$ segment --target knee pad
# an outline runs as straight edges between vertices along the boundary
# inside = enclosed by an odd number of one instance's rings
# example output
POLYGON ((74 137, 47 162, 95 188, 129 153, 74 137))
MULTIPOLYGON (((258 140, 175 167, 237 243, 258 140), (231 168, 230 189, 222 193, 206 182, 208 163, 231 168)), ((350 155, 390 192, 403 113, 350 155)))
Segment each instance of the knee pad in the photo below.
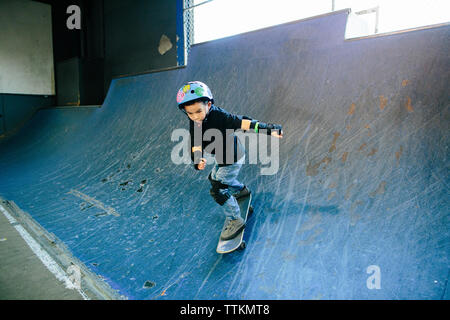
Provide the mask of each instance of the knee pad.
POLYGON ((231 194, 229 190, 227 189, 217 189, 211 188, 210 190, 210 194, 213 198, 219 205, 223 206, 227 200, 231 197, 231 194))
POLYGON ((212 179, 211 174, 207 177, 210 181, 212 187, 210 190, 210 194, 217 203, 222 206, 232 195, 228 188, 228 185, 224 184, 219 181, 212 179))

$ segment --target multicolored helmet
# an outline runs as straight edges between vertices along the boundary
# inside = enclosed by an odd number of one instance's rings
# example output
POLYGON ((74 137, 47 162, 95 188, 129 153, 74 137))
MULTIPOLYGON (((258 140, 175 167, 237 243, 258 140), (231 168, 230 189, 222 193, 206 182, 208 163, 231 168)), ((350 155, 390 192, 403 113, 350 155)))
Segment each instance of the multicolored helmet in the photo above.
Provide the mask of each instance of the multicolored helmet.
POLYGON ((213 97, 211 91, 207 85, 199 81, 191 81, 187 83, 187 84, 180 88, 177 94, 177 102, 179 106, 187 102, 195 100, 201 98, 208 98, 214 103, 213 97))

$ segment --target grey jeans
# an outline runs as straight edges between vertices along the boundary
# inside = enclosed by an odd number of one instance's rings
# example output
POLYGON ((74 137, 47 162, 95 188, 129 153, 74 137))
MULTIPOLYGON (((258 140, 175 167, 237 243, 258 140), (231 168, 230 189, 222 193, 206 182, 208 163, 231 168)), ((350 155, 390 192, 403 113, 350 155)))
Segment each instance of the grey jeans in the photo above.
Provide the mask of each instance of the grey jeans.
MULTIPOLYGON (((219 167, 219 166, 216 162, 211 172, 211 178, 229 186, 230 193, 235 193, 241 191, 244 185, 236 179, 242 166, 245 161, 245 156, 244 156, 235 163, 231 165, 219 167)), ((239 206, 236 199, 232 196, 225 202, 223 206, 225 215, 232 219, 236 219, 241 217, 240 210, 239 206)))

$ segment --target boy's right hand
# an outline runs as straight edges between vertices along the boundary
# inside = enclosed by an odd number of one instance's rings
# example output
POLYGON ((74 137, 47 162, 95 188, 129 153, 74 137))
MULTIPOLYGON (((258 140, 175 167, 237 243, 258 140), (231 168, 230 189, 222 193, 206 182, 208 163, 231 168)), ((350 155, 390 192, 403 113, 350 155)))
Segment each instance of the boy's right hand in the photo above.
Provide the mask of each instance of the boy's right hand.
POLYGON ((205 158, 201 158, 199 164, 198 163, 197 167, 199 170, 204 170, 207 162, 205 158))

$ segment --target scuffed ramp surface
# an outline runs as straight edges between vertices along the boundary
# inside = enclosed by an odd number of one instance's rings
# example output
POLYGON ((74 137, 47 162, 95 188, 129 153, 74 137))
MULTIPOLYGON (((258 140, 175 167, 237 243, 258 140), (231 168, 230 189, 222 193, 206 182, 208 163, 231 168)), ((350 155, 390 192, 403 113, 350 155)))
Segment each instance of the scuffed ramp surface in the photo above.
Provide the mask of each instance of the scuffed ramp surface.
POLYGON ((0 146, 0 195, 15 202, 67 245, 74 255, 121 293, 134 299, 448 299, 449 241, 448 151, 449 141, 449 26, 355 41, 343 41, 347 12, 335 14, 193 46, 188 68, 114 80, 102 110, 42 110, 21 135, 0 146), (173 129, 188 127, 187 119, 175 106, 176 91, 186 80, 202 80, 211 87, 217 104, 233 112, 284 125, 285 137, 280 143, 280 163, 277 175, 261 176, 261 166, 246 165, 241 172, 241 180, 253 189, 255 210, 247 229, 247 250, 220 257, 215 251, 223 219, 221 210, 209 196, 208 170, 199 173, 189 165, 173 165, 171 158, 173 129), (381 273, 380 289, 369 289, 371 282, 374 270, 381 273))

